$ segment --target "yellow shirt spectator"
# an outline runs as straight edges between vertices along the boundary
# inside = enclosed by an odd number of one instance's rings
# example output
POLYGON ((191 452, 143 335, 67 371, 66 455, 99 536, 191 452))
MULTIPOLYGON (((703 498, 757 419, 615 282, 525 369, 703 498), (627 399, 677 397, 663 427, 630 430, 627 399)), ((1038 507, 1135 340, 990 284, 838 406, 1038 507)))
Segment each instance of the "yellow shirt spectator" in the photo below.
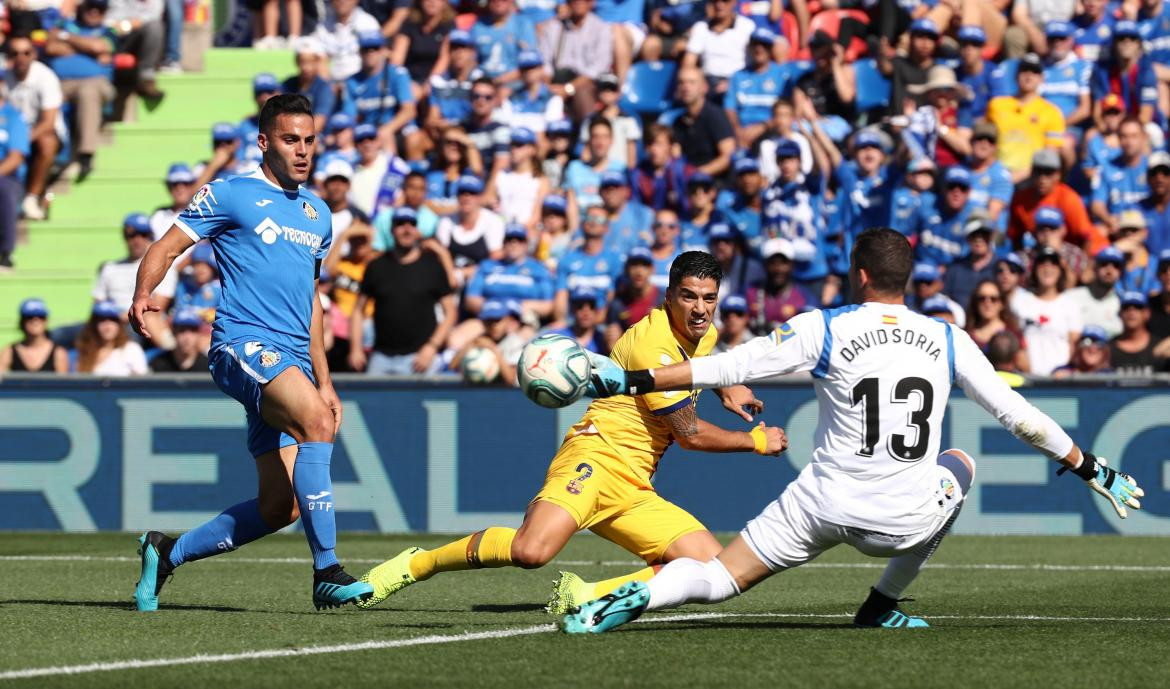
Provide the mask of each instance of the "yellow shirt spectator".
POLYGON ((1054 104, 1038 96, 1025 102, 1013 96, 1001 96, 992 99, 988 107, 987 119, 996 125, 999 131, 998 156, 1001 163, 1013 173, 1026 172, 1030 167, 1033 155, 1044 147, 1059 148, 1064 144, 1065 126, 1063 114, 1054 104))

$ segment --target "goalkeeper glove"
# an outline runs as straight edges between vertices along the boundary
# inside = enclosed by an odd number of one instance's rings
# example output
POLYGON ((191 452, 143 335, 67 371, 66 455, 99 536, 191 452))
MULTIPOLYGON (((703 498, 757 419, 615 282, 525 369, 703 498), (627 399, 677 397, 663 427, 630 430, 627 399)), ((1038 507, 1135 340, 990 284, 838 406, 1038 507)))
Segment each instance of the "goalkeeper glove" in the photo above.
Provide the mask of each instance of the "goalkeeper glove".
POLYGON ((1106 460, 1098 458, 1087 452, 1082 452, 1082 464, 1074 469, 1064 467, 1058 471, 1058 475, 1070 470, 1085 481, 1090 489, 1107 498, 1119 516, 1124 519, 1127 515, 1126 505, 1136 510, 1141 508, 1138 498, 1144 497, 1144 492, 1131 476, 1117 471, 1107 466, 1106 460))
POLYGON ((591 365, 591 370, 586 395, 596 398, 602 398, 625 394, 636 395, 651 392, 654 388, 654 380, 649 370, 625 371, 610 358, 593 352, 587 352, 591 365))

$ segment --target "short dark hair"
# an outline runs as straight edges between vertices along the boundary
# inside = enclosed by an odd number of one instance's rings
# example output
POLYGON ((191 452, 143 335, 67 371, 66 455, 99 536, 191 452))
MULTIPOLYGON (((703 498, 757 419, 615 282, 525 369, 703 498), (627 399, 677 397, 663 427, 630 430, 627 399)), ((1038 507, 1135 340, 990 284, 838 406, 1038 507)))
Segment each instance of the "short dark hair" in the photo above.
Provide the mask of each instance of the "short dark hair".
POLYGON ((259 116, 258 126, 261 133, 269 134, 278 116, 303 114, 313 118, 312 106, 305 96, 298 94, 278 94, 269 98, 262 107, 259 116))
POLYGON ((668 290, 676 289, 686 277, 693 277, 702 279, 713 278, 718 286, 721 282, 723 277, 722 268, 718 262, 711 254, 701 251, 686 251, 675 258, 670 267, 669 275, 668 290))
POLYGON ((613 125, 609 119, 603 115, 598 114, 590 118, 587 131, 591 134, 594 128, 599 126, 603 126, 612 133, 613 129, 613 125))
POLYGON ((987 350, 987 358, 994 365, 1012 365, 1019 351, 1020 345, 1018 339, 1009 331, 1004 330, 992 336, 988 343, 987 350))
POLYGON ((869 277, 871 288, 880 294, 891 295, 904 293, 913 268, 913 249, 905 236, 893 229, 886 227, 868 228, 855 239, 850 262, 856 270, 864 269, 869 277))
POLYGON ((412 169, 410 172, 408 172, 404 179, 408 180, 412 178, 419 178, 425 181, 426 177, 426 173, 421 171, 412 169))

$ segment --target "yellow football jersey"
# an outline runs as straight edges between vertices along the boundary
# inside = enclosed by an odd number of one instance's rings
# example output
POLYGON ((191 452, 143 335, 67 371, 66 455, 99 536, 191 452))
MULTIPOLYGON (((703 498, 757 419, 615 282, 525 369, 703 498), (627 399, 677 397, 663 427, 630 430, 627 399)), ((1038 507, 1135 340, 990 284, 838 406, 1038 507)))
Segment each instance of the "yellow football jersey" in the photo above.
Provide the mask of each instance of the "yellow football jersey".
MULTIPOLYGON (((663 453, 673 440, 669 424, 661 417, 696 402, 698 390, 657 392, 639 396, 622 395, 594 401, 579 422, 569 432, 570 436, 594 431, 625 460, 635 479, 648 484, 663 453)), ((715 328, 711 327, 696 346, 673 329, 664 306, 659 306, 628 330, 619 340, 611 353, 611 358, 626 370, 635 370, 656 368, 707 355, 712 351, 718 336, 715 328)))
POLYGON ((995 124, 999 130, 998 157, 1003 165, 1013 172, 1028 169, 1034 153, 1045 147, 1058 148, 1063 144, 1065 133, 1064 117, 1059 108, 1043 98, 1035 98, 1025 104, 1015 97, 1001 96, 992 99, 988 106, 987 119, 995 124))

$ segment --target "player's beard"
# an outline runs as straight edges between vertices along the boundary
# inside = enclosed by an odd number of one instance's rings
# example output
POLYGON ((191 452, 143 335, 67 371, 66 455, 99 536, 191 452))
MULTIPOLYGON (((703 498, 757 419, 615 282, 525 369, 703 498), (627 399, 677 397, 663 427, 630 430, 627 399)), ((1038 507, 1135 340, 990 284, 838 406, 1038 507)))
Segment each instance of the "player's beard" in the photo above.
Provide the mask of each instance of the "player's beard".
POLYGON ((264 165, 268 167, 282 188, 294 189, 307 181, 312 167, 311 155, 307 156, 308 165, 302 176, 293 166, 293 160, 285 158, 271 149, 264 154, 264 165))

